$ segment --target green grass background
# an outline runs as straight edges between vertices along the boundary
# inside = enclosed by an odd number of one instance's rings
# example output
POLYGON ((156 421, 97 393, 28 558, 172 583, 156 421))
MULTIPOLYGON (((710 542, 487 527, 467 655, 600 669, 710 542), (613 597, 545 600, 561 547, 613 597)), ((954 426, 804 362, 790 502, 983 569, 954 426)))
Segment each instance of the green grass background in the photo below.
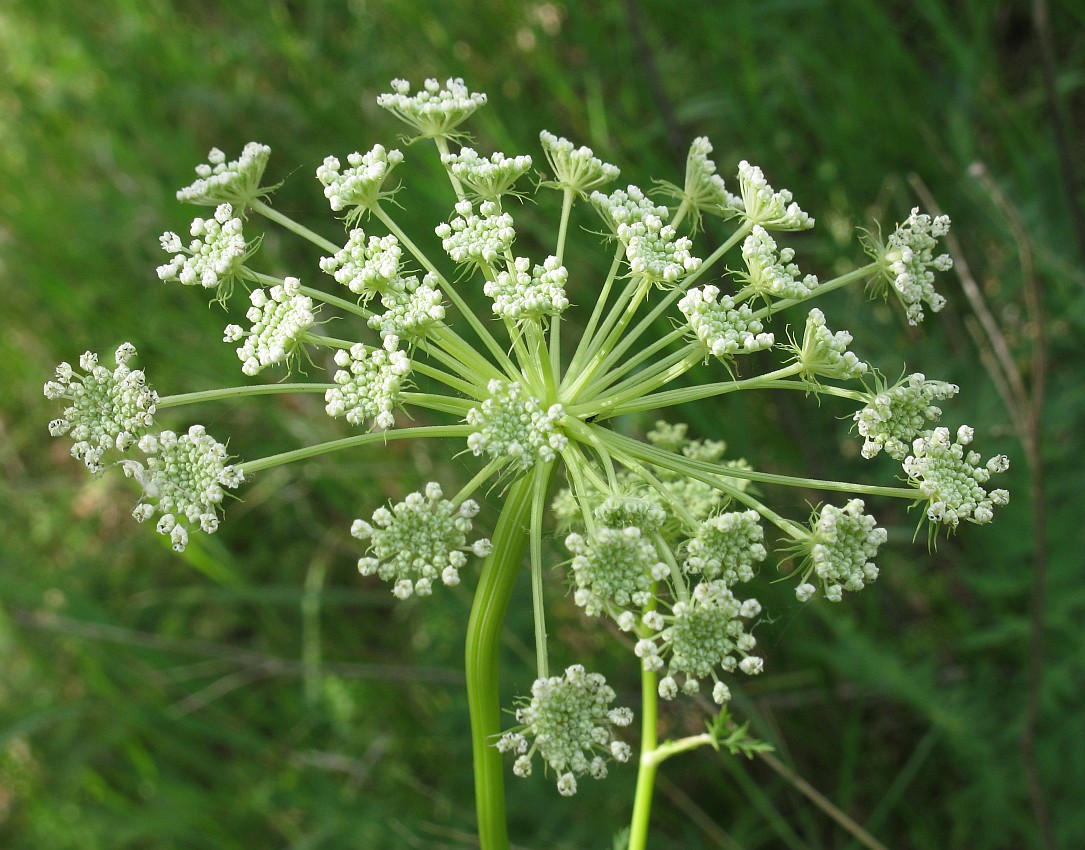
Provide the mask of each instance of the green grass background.
MULTIPOLYGON (((945 421, 975 423, 982 450, 1010 454, 1012 502, 989 528, 967 528, 931 553, 908 542, 915 516, 888 505, 875 511, 892 532, 877 585, 841 605, 793 606, 787 584, 762 594, 777 619, 759 631, 768 671, 739 695, 739 708, 785 764, 890 848, 1071 848, 1085 835, 1085 659, 1081 474, 1085 281, 1066 165, 1082 162, 1085 11, 1075 2, 689 2, 269 2, 9 0, 0 5, 0 790, 0 846, 13 849, 470 847, 473 818, 465 698, 458 675, 469 589, 402 606, 356 573, 348 522, 431 477, 462 483, 467 470, 441 446, 401 446, 261 474, 230 510, 220 533, 176 556, 127 516, 135 497, 117 474, 90 480, 44 430, 55 413, 40 393, 56 362, 132 340, 155 387, 165 394, 237 383, 237 360, 220 338, 223 317, 193 293, 157 281, 158 233, 185 228, 193 213, 172 198, 213 144, 233 154, 252 138, 271 145, 276 206, 332 238, 339 232, 311 175, 323 156, 392 143, 402 130, 373 103, 392 77, 463 76, 491 100, 470 127, 481 149, 540 155, 536 136, 543 127, 594 147, 632 182, 679 178, 687 142, 709 134, 725 176, 741 158, 763 165, 773 185, 790 187, 820 227, 795 241, 803 268, 823 276, 862 260, 852 228, 905 217, 921 180, 953 218, 965 260, 1027 382, 1038 331, 1024 293, 1039 290, 1046 317, 1045 403, 1039 419, 1040 464, 1033 470, 970 333, 972 309, 952 274, 943 281, 951 305, 919 332, 855 292, 833 296, 829 323, 853 330, 858 352, 894 376, 906 365, 963 386, 945 421), (1031 14, 1048 6, 1051 39, 1046 55, 1031 14), (1061 159, 1055 137, 1057 113, 1072 144, 1061 159), (1038 557, 1036 516, 1046 520, 1047 559, 1038 557), (1029 482, 1042 481, 1047 504, 1037 512, 1029 482)), ((667 763, 657 795, 653 847, 856 848, 858 841, 769 766, 699 751, 667 763)), ((887 479, 893 464, 861 465, 839 408, 791 399, 684 410, 694 429, 764 469, 887 479)), ((563 801, 544 777, 509 783, 513 839, 524 848, 604 848, 628 817, 633 777, 627 768, 563 801)), ((199 418, 244 458, 344 434, 311 397, 206 407, 199 418)), ((636 670, 627 651, 580 620, 555 590, 555 665, 593 655, 627 700, 635 700, 636 670)), ((452 205, 431 150, 408 149, 401 224, 424 234, 452 205)), ((522 595, 507 638, 506 691, 524 692, 531 679, 530 609, 522 595)), ((314 268, 318 254, 268 226, 259 265, 276 274, 314 268)), ((664 734, 697 732, 704 718, 700 706, 667 707, 664 734)), ((524 209, 525 239, 550 239, 550 203, 524 209)))

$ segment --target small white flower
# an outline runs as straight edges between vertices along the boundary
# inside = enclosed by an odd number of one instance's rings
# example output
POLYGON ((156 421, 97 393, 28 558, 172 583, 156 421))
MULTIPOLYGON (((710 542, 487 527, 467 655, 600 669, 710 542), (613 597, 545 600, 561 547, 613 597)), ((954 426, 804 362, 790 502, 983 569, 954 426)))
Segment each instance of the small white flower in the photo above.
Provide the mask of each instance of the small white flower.
POLYGON ((316 172, 317 178, 324 187, 324 193, 333 211, 337 212, 351 208, 345 220, 352 225, 364 212, 377 204, 379 200, 390 193, 383 191, 384 185, 393 169, 403 161, 403 154, 397 150, 388 150, 378 144, 365 154, 354 152, 347 157, 348 168, 343 169, 339 160, 333 156, 326 157, 316 172))
POLYGON ((378 96, 376 103, 394 114, 401 120, 415 128, 421 138, 448 137, 455 128, 487 102, 486 94, 470 92, 461 78, 450 78, 442 85, 438 80, 431 78, 425 80, 423 89, 411 96, 409 82, 401 79, 392 80, 391 84, 393 91, 378 96))
POLYGON ((724 360, 738 354, 745 354, 770 348, 775 343, 774 335, 765 331, 761 321, 753 317, 753 310, 745 303, 737 305, 731 296, 721 295, 717 286, 707 285, 702 287, 692 287, 678 303, 679 308, 685 316, 694 335, 704 347, 707 353, 724 360))
POLYGON ((227 326, 223 340, 232 341, 244 339, 243 344, 235 350, 242 363, 242 372, 252 377, 268 366, 295 358, 303 347, 307 331, 315 322, 312 299, 300 294, 300 280, 288 276, 281 285, 272 286, 269 290, 255 289, 250 293, 251 306, 245 315, 252 327, 246 332, 236 325, 227 326))
POLYGON ((479 429, 468 437, 468 447, 477 457, 484 453, 494 458, 505 458, 513 465, 524 471, 540 461, 550 463, 569 442, 560 426, 565 416, 563 406, 557 403, 545 409, 539 400, 526 394, 519 382, 507 383, 494 379, 487 384, 491 397, 467 413, 466 422, 479 429))
POLYGON ((228 298, 235 280, 245 276, 243 265, 256 247, 245 242, 242 219, 236 216, 230 203, 219 204, 212 219, 197 218, 190 225, 190 235, 195 237, 186 248, 176 233, 166 232, 159 239, 164 250, 174 255, 170 262, 158 267, 157 273, 162 281, 177 281, 185 285, 198 285, 206 289, 215 289, 217 299, 222 303, 228 298))
POLYGON ((603 162, 595 156, 591 149, 583 146, 577 147, 570 141, 544 130, 540 134, 540 140, 554 179, 548 185, 570 190, 583 195, 611 182, 619 176, 619 170, 616 166, 603 162))
POLYGON ((739 163, 738 177, 744 215, 750 222, 766 229, 792 231, 809 229, 814 226, 815 221, 792 200, 792 193, 787 190, 775 191, 767 182, 761 169, 744 160, 739 163))
POLYGON ((245 145, 238 160, 227 162, 224 153, 215 147, 208 153, 208 162, 196 167, 197 181, 177 191, 176 196, 181 202, 213 206, 225 203, 233 204, 241 211, 254 200, 270 192, 274 187, 261 188, 260 184, 271 150, 268 146, 252 141, 245 145))
POLYGON ((464 185, 469 192, 482 201, 497 201, 506 194, 512 192, 516 181, 530 170, 533 164, 530 156, 507 157, 501 152, 493 153, 489 159, 480 156, 473 148, 464 147, 457 153, 442 154, 442 161, 451 174, 464 185))
POLYGON ((348 351, 340 350, 335 353, 335 364, 340 367, 334 377, 336 387, 327 390, 325 396, 327 414, 333 417, 344 416, 350 424, 358 426, 371 419, 377 429, 388 429, 394 425, 394 409, 398 405, 399 395, 411 370, 411 361, 406 353, 395 349, 371 349, 359 343, 348 351))
POLYGON ((948 233, 950 226, 949 216, 941 215, 933 218, 926 214, 920 214, 917 207, 912 209, 908 218, 898 226, 885 245, 869 235, 864 241, 868 252, 878 264, 880 276, 898 296, 905 307, 908 322, 914 326, 924 319, 924 303, 933 312, 939 312, 944 306, 947 299, 934 289, 934 271, 947 271, 954 264, 948 254, 934 255, 938 239, 948 233))
POLYGON ((1008 504, 1009 493, 1002 489, 987 490, 984 486, 993 474, 1008 470, 1009 462, 1005 456, 996 456, 983 464, 978 453, 965 448, 972 440, 973 430, 963 425, 953 441, 947 428, 941 427, 925 432, 913 441, 912 454, 904 460, 903 467, 911 482, 928 503, 926 515, 931 522, 943 524, 953 529, 963 520, 979 524, 990 522, 993 517, 994 507, 1008 504))

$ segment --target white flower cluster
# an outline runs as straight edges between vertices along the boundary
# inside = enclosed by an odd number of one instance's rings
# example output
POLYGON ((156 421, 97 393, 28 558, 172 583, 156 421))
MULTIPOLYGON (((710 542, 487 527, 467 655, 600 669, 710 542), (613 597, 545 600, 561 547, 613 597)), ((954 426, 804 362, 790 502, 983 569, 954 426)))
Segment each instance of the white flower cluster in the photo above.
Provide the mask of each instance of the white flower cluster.
POLYGON ((659 217, 647 216, 644 221, 618 224, 617 236, 626 247, 626 255, 631 273, 645 278, 656 283, 673 284, 685 275, 699 268, 702 260, 691 255, 692 240, 687 237, 676 237, 676 229, 669 225, 664 225, 659 217))
POLYGON ((393 347, 386 349, 370 349, 358 342, 349 351, 337 350, 334 356, 335 363, 340 368, 333 377, 337 386, 325 392, 326 412, 333 417, 345 416, 350 424, 357 426, 372 418, 377 429, 389 429, 395 424, 393 412, 398 402, 400 392, 411 370, 411 362, 407 354, 393 347))
POLYGON ((610 230, 617 235, 621 226, 651 222, 656 230, 661 229, 663 222, 670 215, 667 206, 657 204, 643 193, 640 188, 630 184, 626 189, 618 189, 608 195, 598 191, 592 193, 590 200, 610 230))
POLYGON ((516 236, 511 215, 501 212, 500 207, 496 202, 486 201, 479 206, 479 214, 475 214, 471 202, 466 199, 456 203, 455 210, 458 215, 449 222, 442 223, 435 228, 435 233, 442 239, 442 247, 454 262, 492 265, 509 250, 516 236))
POLYGON ((411 342, 421 339, 435 326, 444 319, 443 293, 436 288, 437 278, 431 272, 420 283, 416 276, 399 279, 396 288, 389 289, 381 295, 381 302, 386 308, 384 313, 371 316, 367 322, 371 328, 378 330, 386 345, 396 345, 400 339, 411 342))
POLYGON ((508 383, 495 379, 489 382, 487 388, 490 396, 483 404, 468 411, 465 422, 479 429, 467 438, 468 447, 476 457, 486 453, 493 458, 504 458, 521 470, 526 470, 539 461, 550 462, 568 443, 568 439, 560 428, 565 414, 561 404, 555 404, 545 409, 539 400, 528 395, 518 382, 508 383))
POLYGON ((773 230, 795 231, 811 229, 816 221, 794 203, 791 191, 786 190, 775 191, 768 183, 761 169, 744 160, 739 163, 738 177, 743 210, 746 218, 752 223, 773 230))
POLYGON ((950 220, 945 214, 935 217, 920 213, 918 207, 912 209, 908 218, 896 228, 885 247, 875 251, 874 256, 882 266, 882 272, 904 304, 908 323, 915 325, 924 319, 923 303, 933 312, 939 312, 944 306, 947 299, 934 289, 934 270, 945 271, 953 266, 952 260, 947 253, 934 257, 937 239, 949 232, 950 220))
POLYGON ((610 708, 616 696, 601 674, 587 673, 582 665, 572 665, 566 669, 563 676, 537 679, 533 684, 531 700, 516 710, 516 721, 520 726, 503 734, 497 743, 498 750, 517 754, 513 769, 516 776, 525 777, 532 773, 532 758, 537 752, 547 767, 555 770, 558 792, 564 796, 572 796, 577 790, 576 776, 587 773, 599 780, 607 775, 607 759, 625 762, 631 757, 631 746, 614 738, 613 727, 626 727, 633 721, 633 713, 627 708, 610 708))
POLYGON ((728 512, 715 515, 701 522, 687 545, 683 567, 689 574, 700 574, 710 580, 721 579, 728 586, 753 579, 755 565, 767 558, 767 550, 763 543, 764 534, 756 511, 748 510, 743 512, 728 512))
POLYGON ((451 174, 480 200, 498 201, 502 196, 511 192, 517 180, 531 169, 533 162, 531 157, 527 155, 508 157, 500 152, 495 152, 488 159, 479 155, 473 148, 463 147, 459 152, 443 154, 442 161, 451 174))
POLYGON ((382 145, 378 144, 365 154, 355 152, 347 156, 348 168, 341 170, 340 160, 333 156, 326 157, 316 172, 317 178, 325 188, 324 193, 333 211, 338 212, 351 207, 355 208, 347 215, 347 222, 354 222, 365 211, 376 205, 378 201, 388 193, 382 192, 384 184, 392 170, 403 161, 403 154, 397 150, 386 150, 382 145))
POLYGON ((795 253, 791 247, 779 250, 776 242, 763 226, 754 227, 744 241, 742 248, 742 255, 749 273, 741 276, 749 290, 765 298, 772 297, 780 299, 802 299, 810 296, 818 286, 818 277, 809 274, 800 279, 801 271, 793 261, 795 253))
POLYGON ((392 92, 379 95, 376 103, 394 114, 401 120, 417 129, 421 138, 437 138, 450 136, 451 131, 487 102, 487 96, 482 93, 473 93, 469 91, 462 78, 450 78, 442 85, 437 79, 429 78, 424 81, 423 89, 414 95, 410 94, 410 83, 402 79, 391 80, 392 92))
POLYGON ((597 521, 606 527, 613 528, 635 527, 647 531, 657 531, 666 523, 668 516, 664 508, 649 497, 627 494, 608 495, 592 512, 597 521))
POLYGON ((747 303, 736 305, 732 296, 722 295, 714 284, 698 288, 691 288, 678 303, 679 308, 686 317, 695 336, 704 346, 708 353, 721 359, 726 359, 734 355, 769 349, 774 343, 774 334, 765 331, 761 321, 753 317, 753 312, 747 303))
POLYGON ((236 324, 227 325, 223 338, 225 342, 245 341, 236 350, 244 374, 254 376, 268 366, 292 359, 304 345, 307 331, 315 322, 312 299, 300 293, 300 279, 287 276, 282 284, 273 286, 267 291, 257 288, 250 293, 251 306, 245 316, 251 323, 251 329, 246 331, 236 324))
POLYGON ((797 359, 802 364, 803 374, 809 377, 821 376, 839 380, 848 380, 860 377, 869 371, 869 365, 861 360, 852 352, 847 349, 853 338, 849 332, 841 330, 834 334, 827 326, 824 314, 819 308, 812 308, 808 314, 802 346, 797 351, 797 359))
MULTIPOLYGON (((684 423, 670 423, 659 419, 645 436, 652 444, 694 460, 718 464, 721 468, 750 469, 749 465, 742 459, 723 460, 727 443, 714 440, 692 440, 687 436, 688 426, 684 423)), ((703 481, 675 471, 658 469, 659 480, 664 483, 672 496, 684 506, 688 514, 698 521, 704 520, 715 514, 728 499, 719 489, 703 481)), ((724 478, 731 488, 742 491, 748 487, 748 478, 724 478)))
POLYGON ((992 474, 1003 472, 1009 468, 1009 459, 1003 455, 995 455, 983 465, 979 453, 965 449, 972 441, 975 432, 970 426, 960 426, 952 443, 949 429, 940 427, 926 433, 914 440, 911 455, 904 460, 903 467, 909 478, 928 502, 926 516, 933 523, 941 523, 953 529, 963 520, 984 525, 993 519, 994 507, 1007 504, 1010 496, 1005 489, 984 490, 992 474))
POLYGON ((605 611, 614 614, 623 609, 643 607, 651 600, 654 583, 670 575, 670 568, 661 560, 653 542, 636 525, 619 528, 598 527, 588 540, 577 532, 566 536, 565 545, 574 556, 571 563, 572 576, 575 586, 574 601, 589 616, 597 616, 605 611))
POLYGON ((911 452, 911 441, 924 430, 928 422, 936 422, 943 412, 933 402, 952 398, 959 391, 957 386, 943 381, 929 380, 921 373, 913 373, 893 387, 870 394, 866 406, 857 412, 853 417, 860 435, 865 438, 861 454, 866 458, 873 458, 883 449, 894 459, 901 461, 911 452))
POLYGON ((565 293, 568 272, 556 257, 550 256, 540 265, 532 267, 529 258, 517 257, 512 269, 499 273, 495 279, 487 281, 484 286, 484 293, 494 300, 492 311, 503 318, 518 321, 560 315, 570 305, 565 293))
POLYGON ((195 170, 198 178, 194 183, 177 191, 176 196, 182 202, 205 205, 234 204, 243 210, 247 204, 271 190, 259 186, 271 152, 270 147, 256 142, 251 142, 245 145, 238 160, 227 162, 224 152, 213 147, 208 155, 208 162, 197 166, 195 170))
POLYGON ((544 130, 540 134, 540 141, 554 178, 549 184, 564 189, 569 189, 579 194, 584 195, 616 179, 620 173, 618 168, 595 157, 592 149, 582 146, 578 148, 570 141, 544 130))
POLYGON ((449 587, 460 582, 459 570, 465 565, 468 552, 480 557, 488 556, 492 548, 489 539, 482 538, 468 545, 467 538, 479 509, 477 503, 469 499, 457 507, 443 497, 443 490, 437 482, 430 482, 423 492, 412 493, 390 510, 382 506, 372 514, 372 524, 356 518, 351 527, 352 537, 369 541, 370 556, 359 558, 358 568, 362 575, 378 575, 381 579, 394 582, 392 594, 403 600, 412 595, 429 596, 434 583, 438 579, 449 587))
POLYGON ((375 294, 399 288, 398 280, 401 262, 402 250, 396 237, 390 234, 382 237, 370 236, 367 244, 365 233, 359 227, 350 231, 346 245, 333 256, 320 258, 320 269, 354 293, 368 300, 375 294))
POLYGON ((760 673, 763 667, 763 659, 749 654, 757 644, 753 635, 747 632, 743 621, 757 616, 762 608, 756 599, 738 601, 724 581, 703 581, 695 587, 688 601, 677 601, 668 616, 656 610, 646 613, 642 622, 655 633, 638 641, 634 648, 645 669, 657 671, 666 667, 666 675, 659 680, 658 692, 663 699, 672 699, 680 692, 676 675, 683 676, 682 693, 698 694, 702 679, 710 678, 715 682, 712 693, 715 703, 722 705, 731 698, 730 690, 719 678, 718 671, 730 673, 737 668, 749 675, 760 673))
POLYGON ((235 217, 231 204, 223 203, 218 206, 212 219, 195 218, 190 227, 190 235, 195 237, 186 248, 177 234, 168 231, 159 238, 161 246, 166 252, 174 254, 170 262, 158 267, 157 274, 162 281, 178 281, 185 285, 199 285, 207 289, 217 289, 220 302, 228 297, 235 279, 243 274, 243 264, 253 249, 244 240, 242 219, 235 217))
POLYGON ((803 602, 808 601, 817 590, 808 580, 816 574, 828 601, 841 601, 843 591, 858 591, 878 577, 878 569, 873 562, 879 547, 888 539, 886 530, 876 526, 875 518, 864 514, 865 503, 859 499, 851 499, 841 508, 825 504, 813 523, 809 538, 804 545, 807 557, 803 570, 802 581, 796 589, 796 597, 803 602))
POLYGON ((698 137, 692 142, 687 158, 684 187, 682 194, 683 199, 698 212, 709 212, 719 215, 733 215, 743 208, 743 200, 727 190, 724 180, 717 173, 717 166, 709 157, 714 148, 707 137, 698 137))
POLYGON ((97 355, 89 351, 80 356, 79 365, 84 374, 75 371, 69 363, 63 362, 56 367, 56 380, 45 383, 43 395, 51 400, 64 399, 70 402, 61 417, 50 422, 49 431, 52 436, 70 435, 74 442, 71 449, 72 456, 83 462, 92 473, 104 470, 103 457, 110 450, 127 451, 152 427, 158 398, 157 393, 148 387, 143 371, 130 369, 128 363, 136 354, 135 346, 125 342, 115 351, 116 368, 111 371, 98 363, 97 355))
POLYGON ((183 551, 188 543, 190 526, 197 524, 207 534, 217 531, 219 521, 217 513, 225 496, 225 488, 235 489, 244 479, 241 470, 229 464, 226 447, 211 437, 201 425, 192 425, 186 433, 178 435, 171 431, 164 431, 157 435, 144 435, 137 445, 148 456, 145 465, 133 460, 122 461, 122 466, 126 475, 136 480, 144 490, 141 501, 132 513, 137 521, 146 521, 157 513, 161 515, 156 527, 159 533, 170 536, 175 551, 183 551))

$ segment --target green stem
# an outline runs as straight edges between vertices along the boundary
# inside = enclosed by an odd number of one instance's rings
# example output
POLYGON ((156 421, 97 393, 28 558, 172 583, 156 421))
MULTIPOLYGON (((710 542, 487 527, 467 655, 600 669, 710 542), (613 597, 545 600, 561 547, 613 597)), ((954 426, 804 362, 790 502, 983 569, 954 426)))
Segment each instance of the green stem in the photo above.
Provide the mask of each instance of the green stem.
POLYGON ((337 253, 341 248, 325 238, 319 235, 274 209, 264 202, 258 199, 254 199, 249 204, 250 208, 294 233, 309 241, 315 245, 333 254, 337 253))
POLYGON ((633 810, 630 826, 628 850, 644 850, 647 846, 648 829, 655 779, 659 763, 651 757, 657 746, 657 716, 658 704, 657 677, 656 672, 642 669, 641 749, 633 810))
POLYGON ((318 392, 323 393, 336 386, 332 384, 300 383, 288 383, 286 384, 263 384, 247 386, 223 388, 172 395, 161 397, 156 401, 156 408, 161 409, 218 400, 225 400, 250 396, 318 392))
POLYGON ((498 652, 501 634, 511 597, 528 544, 528 535, 524 533, 531 516, 533 477, 522 476, 510 486, 492 538, 493 550, 484 563, 468 623, 465 653, 465 668, 471 725, 479 841, 482 850, 509 850, 505 808, 503 759, 493 743, 501 730, 500 697, 498 683, 498 652))
POLYGON ((774 313, 822 295, 870 276, 876 272, 879 267, 878 263, 872 263, 829 281, 819 284, 806 298, 781 300, 753 312, 752 318, 760 320, 769 317, 774 313))
POLYGON ((553 463, 536 465, 533 483, 531 518, 529 531, 530 537, 530 560, 534 626, 536 647, 537 678, 549 678, 547 639, 544 599, 542 532, 546 495, 551 473, 553 468, 553 463))
POLYGON ((595 305, 587 325, 582 333, 565 377, 562 382, 562 389, 570 376, 577 373, 585 357, 591 354, 594 350, 590 344, 594 338, 596 328, 603 315, 609 295, 624 256, 624 246, 618 242, 612 265, 596 299, 595 305))

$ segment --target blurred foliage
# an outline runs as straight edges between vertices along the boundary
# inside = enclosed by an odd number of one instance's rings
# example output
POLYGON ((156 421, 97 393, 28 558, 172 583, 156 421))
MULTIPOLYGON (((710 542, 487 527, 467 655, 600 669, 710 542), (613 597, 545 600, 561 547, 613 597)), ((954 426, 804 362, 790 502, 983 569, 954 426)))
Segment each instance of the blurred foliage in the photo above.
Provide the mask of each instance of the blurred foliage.
MULTIPOLYGON (((594 147, 635 183, 678 178, 689 139, 709 134, 725 175, 740 158, 763 165, 772 183, 790 188, 820 227, 794 240, 805 269, 824 275, 862 258, 852 230, 901 219, 917 201, 908 178, 917 174, 952 218, 972 274, 1023 370, 1036 339, 1021 293, 1030 274, 1041 289, 1048 320, 1048 397, 1041 420, 1049 553, 1035 763, 1056 846, 1072 846, 1085 832, 1085 740, 1080 733, 1085 664, 1080 475, 1085 394, 1080 378, 1085 287, 1037 36, 1025 5, 993 0, 887 2, 555 2, 187 0, 7 0, 0 9, 0 467, 0 845, 11 848, 470 847, 473 817, 465 700, 458 673, 469 590, 395 607, 386 588, 357 578, 348 522, 428 476, 462 482, 464 471, 445 446, 403 447, 304 464, 257 477, 216 535, 177 558, 127 516, 134 497, 117 475, 89 480, 44 429, 52 415, 40 392, 55 363, 131 340, 160 392, 218 387, 238 372, 217 311, 195 308, 194 293, 157 282, 158 233, 185 228, 192 213, 172 198, 212 144, 235 153, 252 138, 271 145, 276 206, 332 237, 337 231, 310 176, 323 157, 392 141, 401 131, 373 102, 392 77, 463 76, 492 101, 470 126, 481 148, 537 154, 537 132, 544 127, 594 147)), ((902 362, 963 386, 945 421, 974 423, 985 450, 1013 456, 1013 502, 990 528, 964 530, 929 554, 909 541, 916 517, 890 505, 876 511, 897 544, 885 551, 879 584, 843 605, 794 606, 789 584, 771 585, 762 601, 779 618, 758 630, 769 672, 738 696, 739 709, 789 766, 890 847, 1027 848, 1043 846, 1019 742, 1028 716, 1034 529, 1024 454, 970 336, 970 304, 947 282, 950 308, 917 332, 888 307, 836 292, 833 324, 855 331, 857 351, 894 376, 902 362)), ((656 847, 849 848, 859 845, 767 765, 699 752, 665 765, 654 820, 656 847)), ((683 411, 701 436, 721 437, 759 468, 871 477, 831 398, 810 418, 811 399, 790 398, 757 407, 730 402, 683 411)), ((545 779, 509 783, 512 833, 522 847, 606 847, 628 816, 634 771, 616 769, 607 783, 585 783, 575 800, 559 800, 545 779)), ((244 458, 340 435, 310 397, 200 409, 202 420, 244 458)), ((1072 139, 1084 131, 1085 9, 1069 0, 1051 1, 1055 83, 1072 139)), ((586 626, 555 590, 555 666, 590 654, 633 705, 637 670, 621 641, 586 626)), ((435 155, 411 149, 400 221, 410 233, 427 233, 451 206, 435 155)), ((507 693, 524 691, 532 677, 527 589, 508 630, 507 693)), ((260 262, 268 272, 315 268, 316 253, 268 227, 260 262)), ((701 706, 667 706, 664 735, 703 729, 701 706)), ((549 240, 553 208, 525 206, 517 221, 549 240)), ((585 280, 600 258, 571 255, 585 280)))

